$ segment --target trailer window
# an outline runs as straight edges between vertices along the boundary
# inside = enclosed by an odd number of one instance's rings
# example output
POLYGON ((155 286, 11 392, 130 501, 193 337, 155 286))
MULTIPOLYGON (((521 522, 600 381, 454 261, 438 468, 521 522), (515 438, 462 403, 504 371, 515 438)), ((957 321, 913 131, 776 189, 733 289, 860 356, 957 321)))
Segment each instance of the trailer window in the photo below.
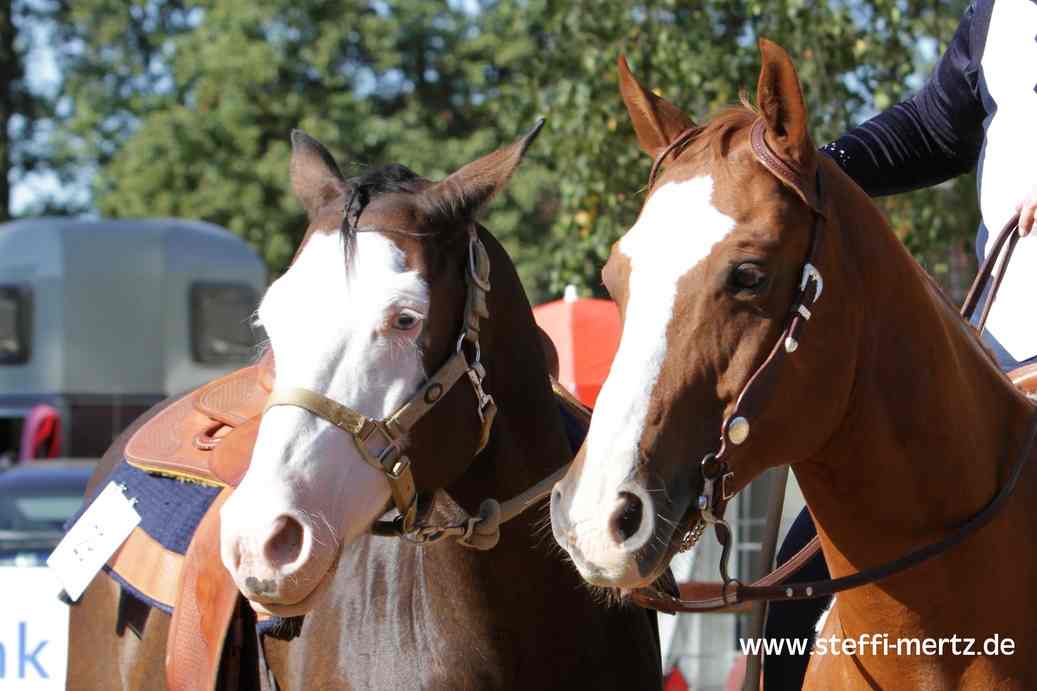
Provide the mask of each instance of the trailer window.
POLYGON ((30 353, 32 298, 31 289, 26 286, 0 285, 0 365, 22 364, 28 361, 30 353))
POLYGON ((191 286, 191 332, 193 357, 198 362, 206 364, 240 364, 249 362, 252 358, 257 340, 250 325, 253 313, 258 305, 258 294, 249 284, 222 282, 199 282, 191 286))

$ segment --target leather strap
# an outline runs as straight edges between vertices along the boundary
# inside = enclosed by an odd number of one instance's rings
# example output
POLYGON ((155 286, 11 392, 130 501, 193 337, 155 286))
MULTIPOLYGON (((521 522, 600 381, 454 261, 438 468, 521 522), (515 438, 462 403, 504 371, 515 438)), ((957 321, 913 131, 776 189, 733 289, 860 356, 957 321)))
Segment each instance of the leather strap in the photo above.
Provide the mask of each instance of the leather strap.
POLYGON ((672 155, 675 157, 682 151, 701 130, 701 128, 693 125, 679 133, 664 150, 657 155, 654 160, 650 172, 648 184, 648 191, 650 191, 654 185, 662 165, 667 158, 672 155))
POLYGON ((633 598, 638 604, 669 613, 710 611, 745 602, 768 600, 796 600, 826 597, 854 588, 884 580, 920 564, 958 545, 989 523, 1005 505, 1012 495, 1023 470, 1034 453, 1037 436, 1037 413, 1032 418, 1025 445, 1013 465, 1009 478, 990 502, 951 533, 938 541, 928 544, 892 561, 839 578, 789 584, 783 581, 795 572, 810 555, 807 550, 816 550, 817 537, 784 566, 748 586, 734 580, 721 584, 716 584, 717 594, 709 598, 695 601, 686 601, 655 594, 636 592, 633 598))
MULTIPOLYGON (((433 542, 448 538, 455 538, 462 545, 476 549, 485 550, 495 546, 499 538, 499 527, 521 514, 548 496, 554 486, 568 471, 570 464, 567 463, 523 492, 502 503, 489 498, 482 502, 477 516, 472 517, 454 502, 454 512, 461 515, 461 519, 449 525, 424 524, 405 536, 395 521, 377 521, 372 528, 373 533, 384 536, 405 537, 410 540, 425 543, 433 542)), ((591 411, 552 379, 552 385, 557 400, 574 414, 589 425, 591 411)))
POLYGON ((307 389, 299 388, 274 389, 267 400, 264 410, 264 414, 272 408, 278 406, 293 406, 305 409, 351 435, 358 436, 364 431, 369 422, 368 418, 341 404, 323 395, 307 389))
POLYGON ((750 141, 753 152, 759 162, 795 192, 814 212, 823 217, 824 213, 820 194, 811 183, 813 176, 810 171, 802 171, 786 163, 770 146, 766 140, 766 122, 760 117, 753 123, 750 133, 750 141))
POLYGON ((239 594, 233 579, 220 561, 212 557, 219 554, 220 527, 219 511, 233 490, 225 487, 215 499, 200 523, 186 554, 179 584, 179 593, 170 623, 165 660, 167 686, 170 691, 207 691, 215 688, 224 644, 239 594))
POLYGON ((996 296, 1019 237, 1018 230, 1020 216, 1017 212, 1003 227, 980 268, 968 292, 960 312, 963 319, 971 321, 979 302, 992 278, 993 282, 990 290, 987 295, 979 321, 976 326, 978 332, 982 333, 991 307, 996 296), (1004 257, 999 263, 998 261, 1004 248, 1004 257))

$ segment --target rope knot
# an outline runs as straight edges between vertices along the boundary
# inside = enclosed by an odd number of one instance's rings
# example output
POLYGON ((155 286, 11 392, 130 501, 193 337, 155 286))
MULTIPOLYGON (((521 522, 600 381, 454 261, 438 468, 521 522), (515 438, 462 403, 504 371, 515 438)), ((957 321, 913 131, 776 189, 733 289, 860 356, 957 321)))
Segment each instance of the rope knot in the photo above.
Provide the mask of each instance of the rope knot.
POLYGON ((468 518, 464 534, 457 539, 460 545, 486 552, 496 546, 500 537, 501 507, 498 501, 492 498, 483 500, 480 506, 478 516, 468 518))

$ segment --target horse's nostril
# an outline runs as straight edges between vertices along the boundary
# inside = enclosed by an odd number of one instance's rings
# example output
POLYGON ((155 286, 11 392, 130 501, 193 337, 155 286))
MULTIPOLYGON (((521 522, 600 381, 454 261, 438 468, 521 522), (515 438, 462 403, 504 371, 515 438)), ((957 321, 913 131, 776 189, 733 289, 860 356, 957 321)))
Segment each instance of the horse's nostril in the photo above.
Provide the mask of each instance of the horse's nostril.
POLYGON ((636 534, 641 525, 643 517, 643 504, 640 498, 630 492, 619 492, 620 505, 610 517, 609 528, 613 539, 618 543, 623 543, 636 534))
POLYGON ((553 488, 551 493, 550 504, 552 515, 554 515, 561 509, 562 496, 562 492, 557 483, 553 488))
POLYGON ((288 515, 281 515, 274 521, 271 533, 264 546, 264 555, 269 562, 276 567, 281 567, 294 562, 298 559, 302 551, 304 530, 300 522, 288 515))

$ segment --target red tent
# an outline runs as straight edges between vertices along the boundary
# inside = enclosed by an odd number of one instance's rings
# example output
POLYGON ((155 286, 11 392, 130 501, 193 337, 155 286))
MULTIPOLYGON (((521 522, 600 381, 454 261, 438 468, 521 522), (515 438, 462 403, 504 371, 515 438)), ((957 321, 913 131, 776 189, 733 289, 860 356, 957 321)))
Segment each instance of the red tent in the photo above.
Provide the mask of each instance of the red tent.
POLYGON ((674 665, 669 674, 664 677, 664 684, 663 691, 690 691, 690 687, 683 675, 678 666, 674 665))
POLYGON ((551 338, 557 349, 559 357, 559 382, 586 405, 593 407, 602 385, 608 373, 619 343, 621 328, 617 307, 612 301, 577 297, 574 288, 566 288, 565 299, 542 304, 534 308, 534 315, 538 324, 551 338))

